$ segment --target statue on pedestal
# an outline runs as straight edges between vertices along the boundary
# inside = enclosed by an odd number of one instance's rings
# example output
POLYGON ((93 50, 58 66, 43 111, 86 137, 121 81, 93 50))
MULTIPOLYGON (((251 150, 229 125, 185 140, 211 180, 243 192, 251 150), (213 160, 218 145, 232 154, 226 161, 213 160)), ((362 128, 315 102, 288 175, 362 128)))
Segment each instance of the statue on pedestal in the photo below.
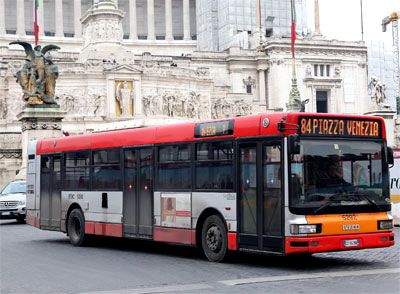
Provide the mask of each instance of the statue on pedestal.
POLYGON ((384 83, 375 76, 372 76, 370 82, 368 86, 369 92, 371 96, 371 99, 375 101, 377 107, 380 108, 390 108, 390 106, 386 101, 386 87, 385 83, 384 83))
POLYGON ((17 72, 15 76, 23 91, 23 100, 29 105, 44 104, 57 104, 55 100, 55 81, 58 77, 58 66, 54 64, 50 55, 46 55, 46 53, 52 50, 60 49, 60 47, 53 45, 47 45, 42 48, 38 45, 32 48, 31 43, 16 41, 10 43, 10 45, 17 44, 24 47, 26 55, 26 62, 17 72))

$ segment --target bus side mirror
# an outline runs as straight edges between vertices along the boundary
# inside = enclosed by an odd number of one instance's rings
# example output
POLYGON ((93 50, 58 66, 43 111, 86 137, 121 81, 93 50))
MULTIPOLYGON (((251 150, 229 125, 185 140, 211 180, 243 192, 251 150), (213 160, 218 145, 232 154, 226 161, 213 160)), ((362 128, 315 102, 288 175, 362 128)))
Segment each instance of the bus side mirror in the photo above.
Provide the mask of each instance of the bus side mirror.
POLYGON ((300 152, 300 139, 298 135, 297 134, 293 134, 288 136, 288 150, 289 154, 299 154, 300 152))
POLYGON ((393 149, 391 147, 387 147, 387 161, 388 165, 394 165, 394 156, 393 149))

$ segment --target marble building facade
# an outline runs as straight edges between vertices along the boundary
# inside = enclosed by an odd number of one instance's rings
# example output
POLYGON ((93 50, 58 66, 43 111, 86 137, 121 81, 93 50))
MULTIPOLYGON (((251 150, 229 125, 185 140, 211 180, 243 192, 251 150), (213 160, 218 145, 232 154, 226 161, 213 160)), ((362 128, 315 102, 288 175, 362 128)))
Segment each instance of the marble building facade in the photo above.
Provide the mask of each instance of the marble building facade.
MULTIPOLYGON (((232 41, 228 48, 221 50, 200 50, 196 38, 199 25, 195 1, 179 0, 146 1, 147 7, 154 5, 153 13, 151 8, 139 13, 140 0, 118 1, 99 1, 88 7, 78 0, 65 11, 83 12, 78 25, 76 17, 70 16, 71 23, 61 28, 55 23, 54 34, 44 34, 40 39, 41 44, 57 44, 62 49, 51 53, 53 61, 58 64, 60 72, 56 89, 56 101, 66 113, 62 123, 62 132, 71 135, 99 130, 129 127, 137 127, 191 120, 212 119, 253 113, 282 111, 286 109, 291 83, 291 62, 290 39, 279 33, 264 39, 261 48, 250 39, 245 47, 232 41), (126 22, 126 18, 134 15, 136 9, 137 17, 146 15, 146 39, 140 36, 140 25, 136 22, 136 36, 134 24, 126 22), (176 30, 174 14, 178 11, 181 15, 181 28, 176 30), (161 1, 163 9, 163 25, 156 16, 161 1), (74 26, 74 36, 70 37, 64 32, 74 26), (164 37, 156 32, 159 26, 165 27, 164 37), (129 26, 128 35, 124 29, 129 26)), ((363 114, 374 107, 367 94, 367 49, 362 42, 341 42, 300 34, 296 43, 296 68, 299 87, 302 99, 310 99, 305 111, 319 111, 363 114)), ((16 40, 33 41, 33 36, 23 33, 23 24, 18 22, 15 34, 6 26, 7 22, 0 18, 0 186, 14 177, 22 161, 20 136, 22 126, 16 117, 23 107, 22 92, 14 77, 17 70, 24 62, 25 54, 19 46, 8 46, 9 42, 16 40)), ((54 0, 56 16, 65 6, 65 1, 54 0)), ((17 0, 15 12, 21 13, 21 6, 25 1, 17 0)), ((9 4, 8 0, 0 0, 0 11, 9 4)), ((41 1, 46 9, 46 1, 41 1)))

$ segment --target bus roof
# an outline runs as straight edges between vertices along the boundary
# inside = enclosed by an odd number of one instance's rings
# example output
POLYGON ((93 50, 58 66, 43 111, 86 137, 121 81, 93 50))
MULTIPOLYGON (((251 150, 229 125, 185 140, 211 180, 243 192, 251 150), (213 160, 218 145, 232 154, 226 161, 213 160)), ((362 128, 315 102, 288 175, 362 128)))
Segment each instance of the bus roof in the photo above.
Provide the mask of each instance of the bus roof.
POLYGON ((280 135, 287 135, 297 133, 297 127, 300 117, 340 119, 351 119, 358 120, 367 119, 371 121, 380 121, 382 127, 381 134, 381 138, 386 139, 386 134, 384 122, 382 118, 374 116, 331 114, 311 113, 302 113, 294 112, 288 113, 280 112, 282 113, 261 114, 222 119, 197 122, 190 122, 156 126, 93 133, 55 138, 50 138, 38 140, 37 147, 37 154, 55 153, 82 150, 148 145, 166 143, 186 142, 209 139, 249 137, 280 135), (233 135, 212 136, 200 138, 196 138, 195 133, 195 128, 197 124, 212 122, 219 122, 233 120, 233 135), (279 123, 284 122, 285 130, 279 130, 279 123))

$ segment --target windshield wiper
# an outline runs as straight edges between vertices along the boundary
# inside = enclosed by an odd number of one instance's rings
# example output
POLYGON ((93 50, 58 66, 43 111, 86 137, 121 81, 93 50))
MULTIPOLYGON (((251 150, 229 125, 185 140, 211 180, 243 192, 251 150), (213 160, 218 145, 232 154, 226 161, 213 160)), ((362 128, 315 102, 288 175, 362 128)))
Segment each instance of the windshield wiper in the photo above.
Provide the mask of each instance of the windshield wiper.
POLYGON ((366 200, 371 204, 379 211, 381 212, 382 211, 378 204, 372 199, 364 193, 353 193, 360 198, 364 198, 366 200))
POLYGON ((315 214, 320 211, 330 206, 335 203, 341 202, 343 200, 339 199, 335 199, 329 198, 328 201, 326 201, 323 205, 316 209, 314 211, 315 214))

